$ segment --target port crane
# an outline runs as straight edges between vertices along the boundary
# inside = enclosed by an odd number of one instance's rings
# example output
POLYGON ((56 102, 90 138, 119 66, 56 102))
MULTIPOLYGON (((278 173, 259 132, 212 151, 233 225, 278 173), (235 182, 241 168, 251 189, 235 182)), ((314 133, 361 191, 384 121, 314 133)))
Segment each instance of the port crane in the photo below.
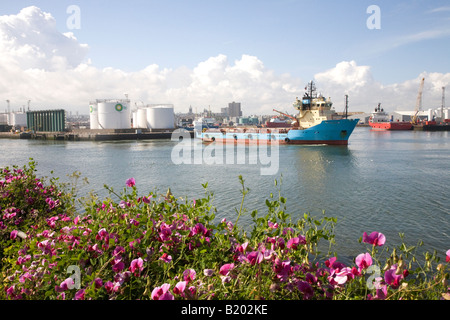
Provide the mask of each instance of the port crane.
POLYGON ((298 124, 298 120, 294 117, 286 113, 279 111, 275 109, 272 110, 276 112, 277 112, 283 115, 288 117, 293 120, 292 125, 294 127, 296 127, 298 124))
POLYGON ((425 78, 422 78, 421 81, 419 89, 416 103, 416 107, 415 112, 411 120, 411 122, 413 125, 418 123, 418 114, 421 108, 422 104, 422 95, 423 91, 424 83, 425 78))

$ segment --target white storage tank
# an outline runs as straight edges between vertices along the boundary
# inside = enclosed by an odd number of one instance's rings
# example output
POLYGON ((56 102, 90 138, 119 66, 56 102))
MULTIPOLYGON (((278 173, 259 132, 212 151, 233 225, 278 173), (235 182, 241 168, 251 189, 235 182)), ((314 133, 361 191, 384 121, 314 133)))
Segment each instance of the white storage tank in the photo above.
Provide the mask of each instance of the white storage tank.
POLYGON ((434 114, 434 113, 433 109, 429 108, 431 109, 428 109, 427 115, 428 121, 429 121, 433 120, 434 114))
POLYGON ((27 125, 27 117, 26 113, 20 112, 16 112, 18 113, 10 113, 9 118, 9 125, 17 128, 20 127, 26 127, 27 125))
POLYGON ((132 112, 132 127, 134 128, 138 128, 137 123, 137 111, 133 111, 135 112, 132 112))
POLYGON ((98 120, 98 107, 97 102, 90 102, 89 108, 90 114, 90 129, 100 129, 99 123, 98 120))
POLYGON ((148 128, 153 129, 174 129, 175 125, 174 109, 172 105, 158 105, 154 106, 149 106, 147 109, 147 124, 148 128))
POLYGON ((137 111, 137 128, 142 128, 146 129, 147 127, 147 108, 139 108, 137 111))
POLYGON ((3 113, 1 114, 0 115, 0 125, 4 125, 8 124, 8 115, 7 113, 3 113))
POLYGON ((98 100, 98 119, 99 125, 101 129, 127 129, 131 128, 131 111, 129 105, 129 100, 98 100))

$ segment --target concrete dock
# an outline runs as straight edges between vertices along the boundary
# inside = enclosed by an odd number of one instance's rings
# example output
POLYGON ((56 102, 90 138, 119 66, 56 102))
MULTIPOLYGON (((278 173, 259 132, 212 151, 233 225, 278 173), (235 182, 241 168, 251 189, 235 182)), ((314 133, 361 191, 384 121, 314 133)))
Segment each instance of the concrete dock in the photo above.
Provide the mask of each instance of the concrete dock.
MULTIPOLYGON (((104 141, 127 140, 143 140, 166 139, 172 139, 172 134, 175 129, 165 129, 163 130, 153 129, 80 129, 75 129, 68 132, 21 132, 17 133, 7 132, 0 132, 0 138, 21 139, 50 140, 82 141, 104 141)), ((191 132, 191 137, 193 136, 193 132, 191 132)))

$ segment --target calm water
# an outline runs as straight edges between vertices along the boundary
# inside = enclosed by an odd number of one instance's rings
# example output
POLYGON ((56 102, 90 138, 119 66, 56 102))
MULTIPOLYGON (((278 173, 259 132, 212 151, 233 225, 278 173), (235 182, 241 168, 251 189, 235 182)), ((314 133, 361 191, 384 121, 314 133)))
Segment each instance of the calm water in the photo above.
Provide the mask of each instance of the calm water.
MULTIPOLYGON (((445 251, 450 249, 450 187, 450 132, 419 132, 415 131, 395 132, 372 131, 368 128, 356 128, 347 146, 280 146, 279 168, 276 175, 261 175, 261 162, 250 165, 249 160, 242 164, 174 164, 171 159, 171 153, 178 141, 77 142, 0 139, 0 167, 16 164, 22 166, 32 157, 38 162, 38 173, 43 176, 57 176, 64 181, 68 180, 67 175, 79 170, 90 181, 89 185, 80 187, 79 196, 86 195, 91 189, 102 197, 106 195, 103 185, 107 184, 118 191, 122 190, 128 177, 134 177, 141 195, 156 189, 164 194, 169 186, 175 196, 192 199, 204 196, 202 184, 208 182, 208 189, 214 193, 213 203, 218 209, 217 218, 236 219, 235 208, 239 208, 241 199, 238 175, 242 175, 250 192, 246 199, 245 206, 249 212, 256 209, 261 213, 265 212, 265 200, 271 193, 278 194, 273 181, 282 177, 281 192, 287 198, 288 210, 294 217, 305 212, 320 215, 324 209, 327 215, 336 217, 339 221, 336 230, 337 250, 343 261, 362 252, 366 246, 357 242, 364 232, 380 231, 386 235, 388 246, 399 244, 399 232, 405 233, 405 241, 410 245, 415 245, 420 240, 425 241, 424 250, 437 250, 441 259, 445 257, 445 251)), ((243 223, 248 223, 249 219, 241 216, 243 223)))

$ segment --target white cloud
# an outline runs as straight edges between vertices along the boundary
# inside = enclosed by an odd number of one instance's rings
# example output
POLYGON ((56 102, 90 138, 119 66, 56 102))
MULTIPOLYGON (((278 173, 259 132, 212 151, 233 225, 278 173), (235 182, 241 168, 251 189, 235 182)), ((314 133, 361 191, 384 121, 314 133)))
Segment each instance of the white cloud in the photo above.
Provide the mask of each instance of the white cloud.
POLYGON ((450 74, 434 73, 423 72, 415 78, 401 83, 389 85, 384 85, 374 80, 369 66, 359 66, 353 61, 345 61, 339 63, 333 68, 324 72, 316 74, 315 78, 317 82, 318 89, 323 89, 324 95, 333 97, 334 104, 336 111, 343 111, 345 104, 345 95, 349 95, 349 105, 350 111, 372 111, 378 103, 382 103, 385 109, 390 112, 397 110, 414 110, 416 106, 417 97, 421 79, 425 77, 425 84, 423 92, 423 109, 434 108, 441 106, 442 87, 448 87, 450 83, 450 74))
MULTIPOLYGON (((190 105, 199 111, 210 106, 212 111, 218 112, 230 102, 237 101, 242 103, 244 114, 274 114, 273 108, 293 113, 292 103, 296 97, 302 95, 306 80, 292 77, 288 74, 278 74, 267 68, 257 56, 244 55, 231 63, 226 55, 220 54, 201 62, 194 68, 182 67, 171 69, 152 64, 137 72, 128 72, 112 67, 101 69, 86 59, 89 46, 79 43, 73 33, 63 34, 57 31, 54 18, 36 7, 27 7, 16 15, 0 16, 0 92, 2 101, 9 99, 13 108, 22 107, 30 98, 32 108, 61 108, 82 113, 88 113, 89 100, 105 98, 124 98, 124 93, 128 94, 133 103, 173 103, 177 112, 186 112, 190 105)), ((343 110, 345 93, 349 95, 349 105, 352 111, 371 111, 379 101, 384 105, 386 110, 405 110, 414 108, 420 77, 426 77, 424 101, 439 105, 441 88, 450 84, 450 74, 426 73, 403 83, 386 86, 374 80, 369 66, 360 66, 354 61, 342 61, 329 70, 315 74, 318 90, 331 97, 338 112, 343 110)))
POLYGON ((8 59, 12 58, 22 69, 36 68, 51 71, 62 70, 68 67, 75 67, 83 61, 88 51, 88 46, 84 44, 80 44, 72 33, 62 34, 56 28, 56 21, 51 15, 34 6, 22 9, 17 15, 0 16, 0 52, 2 59, 8 59))

